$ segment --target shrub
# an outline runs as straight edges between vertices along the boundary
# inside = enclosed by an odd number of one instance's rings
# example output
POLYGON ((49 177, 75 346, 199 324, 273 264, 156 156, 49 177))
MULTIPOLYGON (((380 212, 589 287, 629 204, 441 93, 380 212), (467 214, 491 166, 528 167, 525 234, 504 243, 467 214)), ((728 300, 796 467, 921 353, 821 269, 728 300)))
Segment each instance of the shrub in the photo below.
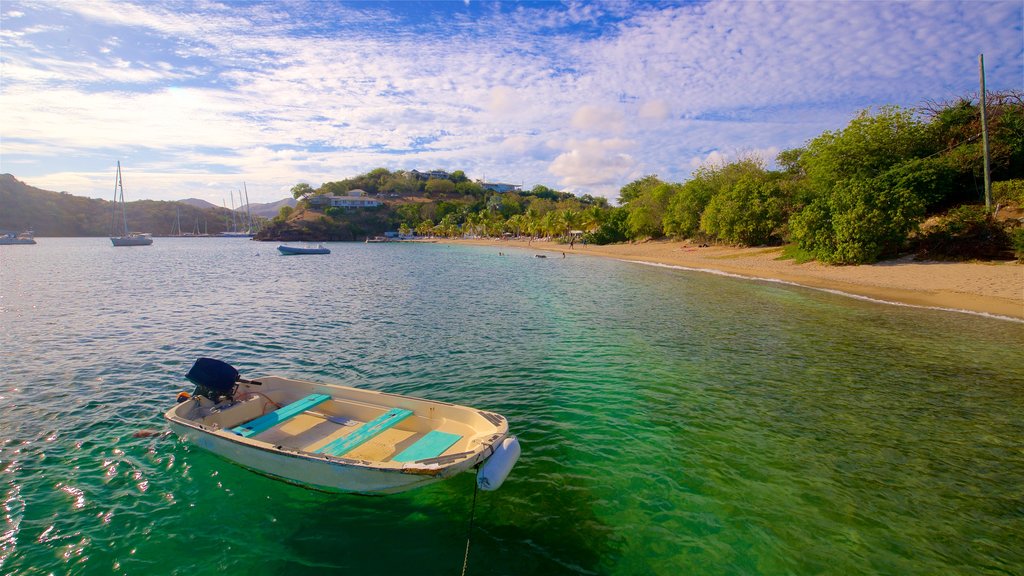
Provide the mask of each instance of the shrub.
POLYGON ((584 239, 589 243, 598 245, 602 245, 626 241, 628 237, 626 221, 628 217, 628 213, 625 209, 617 208, 611 211, 606 219, 597 230, 588 233, 584 235, 584 239))
POLYGON ((840 183, 792 217, 790 223, 792 238, 800 248, 813 254, 820 261, 832 264, 861 264, 877 261, 880 257, 897 252, 924 215, 924 204, 916 194, 903 188, 890 188, 878 179, 868 180, 851 180, 840 183))
POLYGON ((701 230, 730 243, 750 246, 766 244, 778 240, 774 233, 783 222, 783 204, 778 183, 746 176, 711 199, 703 213, 700 223, 701 230))
POLYGON ((1020 206, 1024 207, 1024 179, 1015 179, 996 182, 991 183, 993 202, 1000 203, 1005 203, 1009 201, 1015 202, 1020 206))
POLYGON ((919 258, 938 259, 994 259, 1005 257, 1011 246, 1011 239, 1005 225, 995 220, 984 206, 970 205, 962 205, 948 212, 939 223, 920 236, 915 243, 916 252, 919 258))
POLYGON ((1024 227, 1018 227, 1013 229, 1010 234, 1011 246, 1018 261, 1024 263, 1024 227))

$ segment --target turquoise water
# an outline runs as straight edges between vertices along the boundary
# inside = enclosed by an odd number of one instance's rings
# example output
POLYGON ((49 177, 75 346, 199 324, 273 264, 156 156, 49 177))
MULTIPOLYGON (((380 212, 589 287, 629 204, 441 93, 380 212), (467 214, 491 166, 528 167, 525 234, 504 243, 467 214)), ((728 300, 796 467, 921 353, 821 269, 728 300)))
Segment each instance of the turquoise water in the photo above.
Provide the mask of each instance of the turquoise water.
POLYGON ((475 406, 505 414, 524 445, 520 462, 500 491, 479 494, 468 574, 1024 574, 1024 324, 957 313, 875 304, 807 289, 584 257, 535 259, 531 252, 442 245, 333 244, 330 256, 280 257, 272 244, 230 239, 157 239, 152 247, 112 249, 107 239, 40 239, 37 246, 0 246, 0 574, 459 574, 473 492, 472 474, 398 496, 366 497, 315 493, 255 475, 167 435, 133 437, 141 429, 166 430, 161 414, 187 386, 182 377, 197 356, 219 357, 251 376, 268 373, 343 383, 475 406))

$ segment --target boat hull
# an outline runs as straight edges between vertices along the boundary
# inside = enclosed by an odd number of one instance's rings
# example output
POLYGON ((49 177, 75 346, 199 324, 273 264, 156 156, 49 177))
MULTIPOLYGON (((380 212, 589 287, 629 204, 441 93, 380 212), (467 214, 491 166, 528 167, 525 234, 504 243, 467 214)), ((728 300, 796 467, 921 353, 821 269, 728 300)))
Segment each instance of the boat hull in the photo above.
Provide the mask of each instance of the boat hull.
POLYGON ((284 255, 304 255, 327 254, 331 253, 329 249, 323 247, 315 248, 307 248, 295 247, 280 245, 277 249, 284 255))
POLYGON ((181 438, 245 468, 276 479, 324 491, 369 494, 393 494, 430 484, 473 468, 491 456, 508 435, 508 423, 501 415, 446 403, 331 384, 321 384, 270 376, 258 379, 259 384, 243 382, 230 400, 216 404, 200 394, 168 410, 164 415, 173 431, 181 438), (370 432, 376 423, 394 411, 404 413, 395 423, 370 432), (434 452, 423 454, 423 448, 439 437, 451 440, 434 452), (269 417, 274 423, 262 428, 257 422, 269 417), (339 447, 353 443, 342 451, 339 447))
POLYGON ((312 458, 271 449, 254 448, 238 442, 231 438, 182 425, 172 421, 169 426, 179 437, 231 462, 253 471, 285 482, 328 492, 368 494, 388 494, 399 493, 439 481, 450 475, 438 476, 399 473, 312 458))
POLYGON ((114 247, 135 246, 144 246, 151 245, 153 242, 152 238, 145 236, 124 236, 120 237, 111 237, 110 239, 114 247))

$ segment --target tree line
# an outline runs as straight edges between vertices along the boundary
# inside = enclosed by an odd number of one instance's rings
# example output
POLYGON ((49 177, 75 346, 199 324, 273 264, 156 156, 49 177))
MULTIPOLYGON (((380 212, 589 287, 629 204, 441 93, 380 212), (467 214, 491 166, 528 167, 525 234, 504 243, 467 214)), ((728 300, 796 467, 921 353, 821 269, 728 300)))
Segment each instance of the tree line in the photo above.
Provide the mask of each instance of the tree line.
MULTIPOLYGON (((943 103, 930 102, 916 109, 888 106, 861 111, 843 129, 824 132, 803 147, 779 152, 772 170, 763 159, 750 156, 726 163, 700 166, 685 183, 666 182, 651 174, 621 187, 618 207, 610 206, 604 198, 574 195, 539 185, 528 191, 494 194, 456 170, 449 178, 419 179, 414 173, 381 169, 314 189, 303 183, 292 189, 296 198, 306 199, 316 194, 342 194, 357 188, 379 195, 421 196, 429 201, 396 202, 386 208, 388 225, 407 233, 443 236, 502 236, 565 237, 572 231, 584 231, 586 240, 597 244, 665 238, 742 246, 785 245, 790 256, 833 264, 867 264, 912 248, 930 257, 1000 257, 1012 248, 1024 257, 1024 229, 1017 220, 998 220, 984 207, 980 113, 977 100, 966 97, 943 103)), ((994 203, 1024 206, 1024 102, 1020 91, 990 93, 987 104, 994 203)), ((328 209, 328 218, 345 219, 344 209, 328 209)))

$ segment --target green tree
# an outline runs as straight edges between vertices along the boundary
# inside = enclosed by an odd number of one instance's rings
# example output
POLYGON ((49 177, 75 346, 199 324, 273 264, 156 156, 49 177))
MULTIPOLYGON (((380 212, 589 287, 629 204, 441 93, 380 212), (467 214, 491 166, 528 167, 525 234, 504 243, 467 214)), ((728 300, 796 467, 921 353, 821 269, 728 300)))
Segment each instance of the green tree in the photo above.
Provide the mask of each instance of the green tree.
POLYGON ((432 178, 427 181, 425 187, 425 192, 431 195, 438 196, 442 196, 452 194, 455 190, 455 185, 451 180, 432 178))
POLYGON ((652 185, 643 187, 624 208, 629 212, 626 220, 630 238, 636 238, 649 237, 656 238, 664 235, 663 220, 669 202, 678 189, 678 185, 673 185, 658 181, 655 185, 651 180, 652 185))
POLYGON ((608 212, 600 226, 594 231, 589 233, 584 236, 587 242, 600 245, 622 242, 628 240, 628 234, 626 221, 628 217, 628 212, 623 208, 612 208, 608 212))
POLYGON ((280 222, 286 221, 291 215, 294 211, 293 206, 285 205, 280 208, 278 213, 274 220, 280 222))
POLYGON ((777 231, 785 221, 784 203, 777 179, 758 178, 753 176, 745 176, 733 185, 713 196, 702 214, 700 224, 701 231, 719 238, 729 243, 750 246, 767 244, 780 240, 777 231))
POLYGON ((302 182, 297 184, 291 188, 291 192, 294 199, 299 200, 305 200, 315 193, 314 189, 307 183, 302 182))
POLYGON ((620 205, 624 205, 644 195, 646 191, 665 183, 652 174, 631 182, 620 189, 620 194, 619 201, 620 205))
POLYGON ((821 193, 831 190, 836 184, 853 179, 863 180, 877 177, 896 165, 908 160, 926 156, 936 151, 934 140, 929 137, 924 124, 915 117, 913 111, 895 106, 883 106, 873 116, 870 110, 861 111, 843 130, 831 132, 827 131, 810 142, 797 161, 815 190, 821 193))
POLYGON ((793 239, 800 248, 810 253, 820 261, 833 264, 860 264, 874 262, 882 256, 896 253, 902 246, 911 230, 917 226, 924 214, 924 202, 912 191, 899 187, 890 187, 874 180, 852 179, 837 184, 831 191, 818 197, 808 206, 790 218, 790 227, 793 239))

